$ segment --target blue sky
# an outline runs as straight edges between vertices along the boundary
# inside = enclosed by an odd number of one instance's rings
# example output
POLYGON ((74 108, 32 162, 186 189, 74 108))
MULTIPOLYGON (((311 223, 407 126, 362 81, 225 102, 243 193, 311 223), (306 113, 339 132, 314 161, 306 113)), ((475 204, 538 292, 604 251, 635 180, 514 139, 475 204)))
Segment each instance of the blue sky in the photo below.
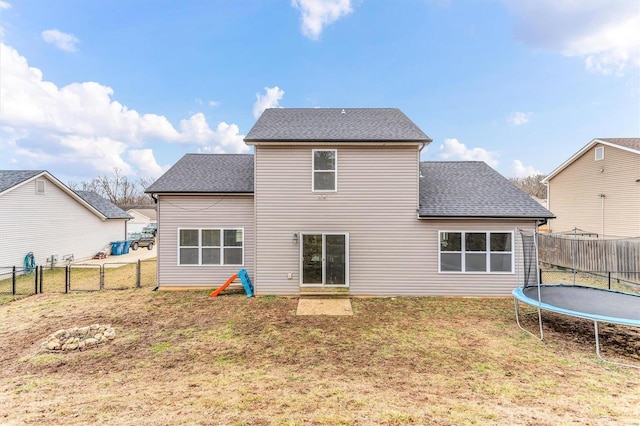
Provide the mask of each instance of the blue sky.
POLYGON ((157 177, 187 152, 252 152, 241 141, 265 107, 399 107, 433 139, 422 160, 484 160, 507 177, 549 172, 595 137, 640 137, 640 1, 543 0, 525 1, 388 0, 100 1, 42 1, 0 0, 0 169, 46 169, 65 182, 88 180, 117 168, 130 177, 157 177))

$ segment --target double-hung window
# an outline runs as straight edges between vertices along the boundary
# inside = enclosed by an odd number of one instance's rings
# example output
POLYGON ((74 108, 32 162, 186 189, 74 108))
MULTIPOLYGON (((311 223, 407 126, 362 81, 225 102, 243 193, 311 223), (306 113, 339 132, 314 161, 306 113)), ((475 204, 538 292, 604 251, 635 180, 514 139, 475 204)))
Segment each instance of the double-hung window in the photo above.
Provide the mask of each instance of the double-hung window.
POLYGON ((313 169, 312 174, 312 190, 318 192, 333 192, 337 191, 337 150, 324 150, 314 149, 312 152, 313 169))
POLYGON ((461 231, 452 232, 440 231, 439 236, 439 256, 440 272, 495 273, 513 273, 513 232, 485 232, 471 231, 467 232, 461 231))
POLYGON ((239 266, 243 265, 244 253, 244 233, 242 228, 224 229, 206 229, 201 228, 197 229, 179 229, 178 234, 178 265, 235 265, 239 266))

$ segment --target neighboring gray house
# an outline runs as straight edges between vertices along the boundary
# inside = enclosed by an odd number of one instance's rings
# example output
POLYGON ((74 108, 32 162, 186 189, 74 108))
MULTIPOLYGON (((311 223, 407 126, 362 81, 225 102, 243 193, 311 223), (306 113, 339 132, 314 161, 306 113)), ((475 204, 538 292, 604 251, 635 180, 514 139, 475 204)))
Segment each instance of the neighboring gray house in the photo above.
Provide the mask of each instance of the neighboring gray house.
POLYGON ((187 154, 147 189, 158 201, 159 246, 158 281, 160 288, 217 287, 240 268, 248 270, 258 295, 272 294, 295 295, 317 292, 347 292, 352 295, 508 295, 517 282, 519 227, 531 231, 553 215, 483 162, 420 162, 420 151, 432 140, 398 109, 266 109, 244 140, 255 148, 255 155, 213 154, 187 154))
POLYGON ((94 192, 82 191, 73 191, 45 170, 1 170, 0 175, 0 268, 7 268, 13 266, 22 267, 26 253, 33 252, 37 264, 50 263, 52 257, 60 262, 67 256, 73 255, 74 259, 89 258, 112 242, 125 239, 126 221, 131 218, 122 210, 94 192))

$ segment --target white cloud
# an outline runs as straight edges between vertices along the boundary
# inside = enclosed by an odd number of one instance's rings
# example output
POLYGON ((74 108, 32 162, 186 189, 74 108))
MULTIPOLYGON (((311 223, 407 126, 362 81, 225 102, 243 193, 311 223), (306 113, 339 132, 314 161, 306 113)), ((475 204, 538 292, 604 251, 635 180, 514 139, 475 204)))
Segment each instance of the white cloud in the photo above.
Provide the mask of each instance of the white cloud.
POLYGON ((143 177, 157 178, 168 170, 170 166, 159 166, 151 149, 132 149, 128 151, 128 159, 130 163, 134 165, 143 177))
POLYGON ((211 107, 216 107, 220 105, 220 102, 216 101, 208 101, 207 105, 208 104, 211 107))
POLYGON ((531 112, 520 112, 516 111, 511 113, 507 119, 508 123, 512 125, 513 126, 519 126, 525 124, 526 124, 530 121, 531 117, 534 114, 531 112))
POLYGON ((542 174, 539 170, 532 166, 526 166, 519 160, 513 160, 511 167, 511 172, 514 177, 521 178, 537 175, 541 175, 542 174))
POLYGON ((312 40, 317 40, 320 36, 324 27, 351 13, 352 11, 351 0, 292 0, 292 5, 301 12, 302 28, 302 34, 312 40))
POLYGON ((265 94, 256 93, 256 97, 257 99, 253 106, 253 112, 254 118, 258 119, 265 109, 270 108, 278 107, 280 98, 281 100, 284 95, 286 93, 277 86, 272 87, 274 88, 265 87, 265 94))
POLYGON ((445 143, 439 146, 439 157, 446 160, 483 161, 495 168, 498 164, 497 158, 498 154, 496 152, 488 151, 482 148, 467 148, 466 145, 460 142, 456 139, 445 139, 445 143))
POLYGON ((73 34, 64 33, 56 29, 42 31, 41 35, 43 40, 48 43, 52 44, 59 49, 68 52, 76 52, 79 41, 73 34))
POLYGON ((8 2, 1 0, 0 1, 0 10, 5 10, 11 8, 11 4, 8 3, 8 2))
POLYGON ((622 75, 627 66, 640 67, 640 8, 637 1, 535 0, 537 1, 504 0, 517 19, 515 30, 515 35, 518 40, 529 46, 560 52, 563 56, 584 58, 586 69, 605 74, 622 75))
POLYGON ((210 128, 203 113, 197 113, 186 119, 181 120, 177 130, 165 116, 154 114, 142 114, 130 109, 113 99, 114 93, 113 89, 95 82, 74 83, 61 87, 43 79, 42 71, 29 65, 26 59, 10 46, 0 43, 0 76, 0 149, 5 159, 16 158, 27 168, 45 168, 49 165, 72 167, 78 176, 82 173, 110 172, 116 166, 125 173, 146 174, 163 169, 154 161, 142 164, 143 160, 154 158, 150 150, 142 148, 149 143, 179 143, 197 146, 201 149, 213 152, 245 152, 250 150, 243 142, 237 125, 220 122, 214 130, 210 128))

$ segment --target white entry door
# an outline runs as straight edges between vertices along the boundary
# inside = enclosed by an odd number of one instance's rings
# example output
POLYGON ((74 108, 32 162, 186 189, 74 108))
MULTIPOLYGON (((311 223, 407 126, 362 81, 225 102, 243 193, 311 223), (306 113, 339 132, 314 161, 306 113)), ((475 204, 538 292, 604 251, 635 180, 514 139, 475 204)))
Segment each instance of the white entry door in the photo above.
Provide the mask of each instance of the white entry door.
POLYGON ((301 247, 301 285, 318 286, 348 286, 348 233, 314 233, 304 234, 303 232, 301 247))

